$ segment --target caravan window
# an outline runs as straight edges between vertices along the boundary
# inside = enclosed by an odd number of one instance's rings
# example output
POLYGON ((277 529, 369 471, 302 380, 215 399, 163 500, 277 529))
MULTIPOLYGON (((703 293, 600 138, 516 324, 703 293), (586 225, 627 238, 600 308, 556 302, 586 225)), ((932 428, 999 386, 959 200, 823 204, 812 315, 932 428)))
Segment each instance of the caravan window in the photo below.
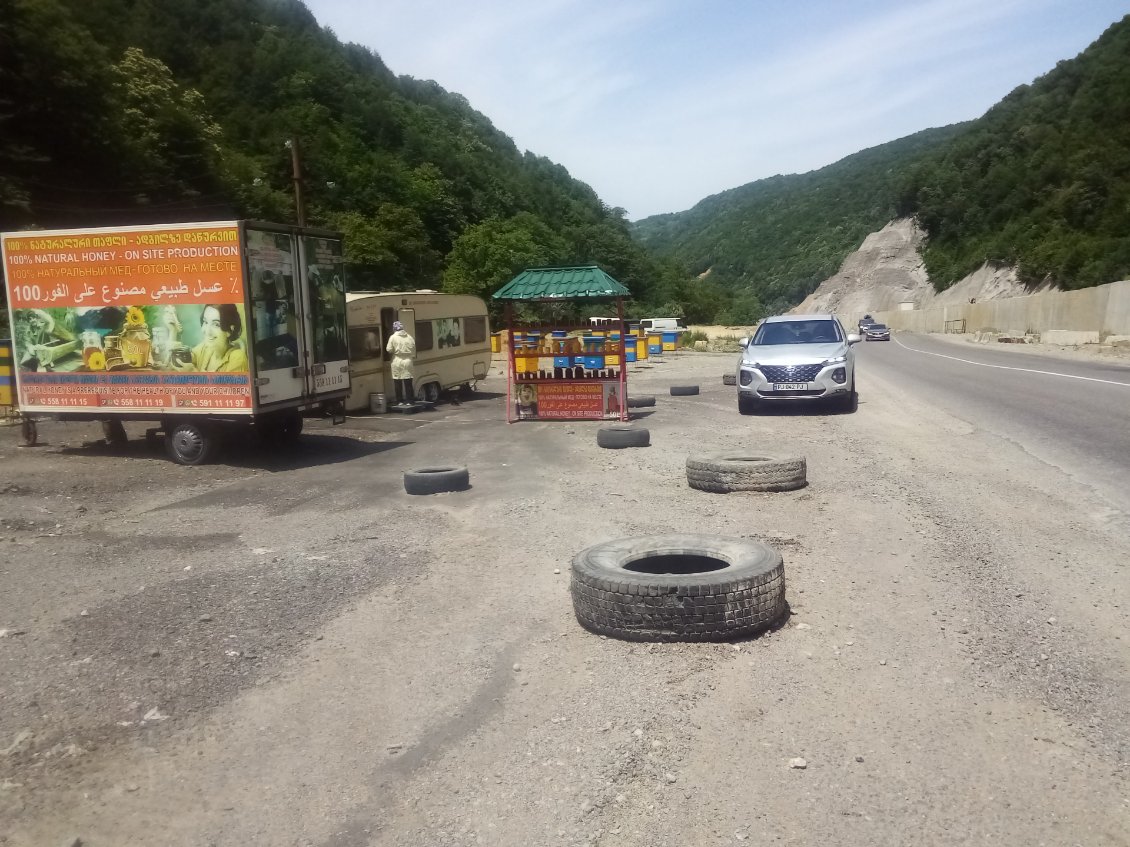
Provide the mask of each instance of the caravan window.
POLYGON ((380 358, 384 349, 380 327, 376 326, 365 326, 363 327, 350 327, 349 332, 349 345, 351 356, 354 360, 363 360, 380 358))
POLYGON ((432 350, 434 345, 432 323, 429 321, 418 321, 415 327, 416 332, 415 339, 417 353, 432 350))
POLYGON ((479 317, 467 317, 463 318, 464 338, 467 344, 485 343, 487 334, 487 323, 485 317, 481 316, 479 317))
POLYGON ((461 346, 461 333, 460 322, 458 318, 445 318, 434 321, 435 335, 440 349, 456 347, 461 346))

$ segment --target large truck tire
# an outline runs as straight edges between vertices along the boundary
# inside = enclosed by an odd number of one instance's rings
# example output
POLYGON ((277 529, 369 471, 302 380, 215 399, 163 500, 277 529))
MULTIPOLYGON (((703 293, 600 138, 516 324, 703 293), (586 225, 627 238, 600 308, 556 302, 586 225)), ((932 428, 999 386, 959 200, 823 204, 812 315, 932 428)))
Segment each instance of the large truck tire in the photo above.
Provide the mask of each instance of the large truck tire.
POLYGON ((698 395, 700 390, 699 385, 674 385, 670 387, 670 394, 673 396, 691 396, 698 395))
POLYGON ((636 538, 626 538, 594 545, 578 553, 572 561, 570 590, 576 616, 583 627, 596 633, 632 641, 720 641, 748 637, 773 625, 786 613, 784 566, 780 553, 759 541, 697 534, 673 534, 636 538))
POLYGON ((723 384, 729 386, 733 386, 737 384, 737 379, 736 374, 732 373, 723 374, 723 384))
POLYGON ((710 456, 691 456, 687 458, 686 469, 688 483, 692 488, 715 493, 725 493, 739 491, 784 491, 797 489, 807 485, 805 457, 774 458, 758 455, 729 452, 710 456))
POLYGON ((304 422, 301 414, 297 413, 279 414, 258 420, 255 425, 263 442, 269 446, 276 447, 284 447, 291 446, 297 443, 303 430, 304 422))
POLYGON ((469 470, 465 467, 436 467, 434 468, 422 468, 404 472, 403 481, 406 493, 413 495, 426 495, 438 493, 462 491, 470 488, 469 477, 469 470))
POLYGON ((104 439, 109 446, 118 447, 124 446, 127 443, 128 439, 122 420, 116 419, 103 419, 101 423, 104 439))
POLYGON ((656 401, 654 395, 643 395, 633 396, 629 395, 627 402, 628 408, 635 408, 654 407, 656 401))
POLYGON ((213 428, 196 421, 182 421, 174 425, 166 432, 165 443, 167 454, 175 463, 192 466, 207 464, 212 460, 219 446, 219 437, 213 428))
POLYGON ((597 445, 603 448, 616 449, 634 447, 646 447, 650 445, 650 433, 648 429, 627 424, 613 424, 601 427, 597 431, 597 445))

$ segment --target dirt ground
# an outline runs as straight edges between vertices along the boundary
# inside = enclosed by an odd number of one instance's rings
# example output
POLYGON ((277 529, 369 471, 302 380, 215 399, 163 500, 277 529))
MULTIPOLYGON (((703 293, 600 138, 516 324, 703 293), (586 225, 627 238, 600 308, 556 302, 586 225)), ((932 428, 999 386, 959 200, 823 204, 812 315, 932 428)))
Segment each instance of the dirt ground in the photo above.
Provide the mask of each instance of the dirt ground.
POLYGON ((682 352, 631 370, 630 393, 657 396, 635 421, 652 432, 649 448, 606 450, 596 446, 597 422, 505 424, 503 381, 496 368, 478 396, 411 417, 377 416, 313 424, 294 453, 279 458, 250 443, 237 445, 215 465, 192 469, 171 464, 133 428, 121 451, 98 445, 98 425, 43 423, 40 448, 18 449, 15 428, 0 431, 0 845, 166 845, 516 845, 1125 845, 1130 827, 1130 516, 1075 477, 1038 462, 1018 443, 979 430, 871 377, 856 413, 793 412, 742 418, 722 378, 734 355, 682 352), (593 542, 671 531, 763 539, 784 555, 790 616, 780 629, 734 644, 634 644, 594 636, 576 625, 568 592, 570 558, 593 542), (716 495, 687 488, 686 457, 734 448, 807 457, 809 486, 791 492, 716 495), (468 466, 471 490, 419 498, 404 494, 402 472, 439 463, 468 466), (670 385, 700 384, 699 396, 670 396, 670 385))

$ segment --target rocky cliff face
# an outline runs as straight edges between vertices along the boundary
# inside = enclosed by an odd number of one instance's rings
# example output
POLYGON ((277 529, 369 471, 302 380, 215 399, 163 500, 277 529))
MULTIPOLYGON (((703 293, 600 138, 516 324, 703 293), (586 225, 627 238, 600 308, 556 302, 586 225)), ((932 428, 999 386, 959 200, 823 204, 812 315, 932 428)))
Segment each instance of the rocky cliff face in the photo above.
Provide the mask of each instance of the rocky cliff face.
POLYGON ((866 313, 898 309, 903 303, 913 303, 912 308, 921 309, 932 306, 1026 295, 1034 292, 1019 282, 1013 269, 998 269, 984 266, 940 294, 935 292, 928 279, 919 251, 925 235, 910 219, 900 219, 890 223, 881 230, 868 236, 858 250, 846 258, 838 273, 823 282, 814 293, 791 311, 796 314, 834 312, 844 317, 861 316, 866 313))

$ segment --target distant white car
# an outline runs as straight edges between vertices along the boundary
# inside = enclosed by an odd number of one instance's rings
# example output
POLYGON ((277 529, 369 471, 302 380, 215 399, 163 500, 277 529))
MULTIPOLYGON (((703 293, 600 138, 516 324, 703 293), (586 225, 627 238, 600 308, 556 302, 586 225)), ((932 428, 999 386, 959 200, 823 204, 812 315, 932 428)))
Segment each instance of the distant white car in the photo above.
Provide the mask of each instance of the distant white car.
POLYGON ((837 402, 844 411, 854 411, 857 404, 854 369, 855 364, 852 346, 862 340, 859 334, 847 334, 837 318, 830 314, 776 316, 768 318, 760 325, 752 339, 741 339, 742 352, 737 374, 739 410, 741 414, 753 414, 761 404, 813 401, 837 402))

